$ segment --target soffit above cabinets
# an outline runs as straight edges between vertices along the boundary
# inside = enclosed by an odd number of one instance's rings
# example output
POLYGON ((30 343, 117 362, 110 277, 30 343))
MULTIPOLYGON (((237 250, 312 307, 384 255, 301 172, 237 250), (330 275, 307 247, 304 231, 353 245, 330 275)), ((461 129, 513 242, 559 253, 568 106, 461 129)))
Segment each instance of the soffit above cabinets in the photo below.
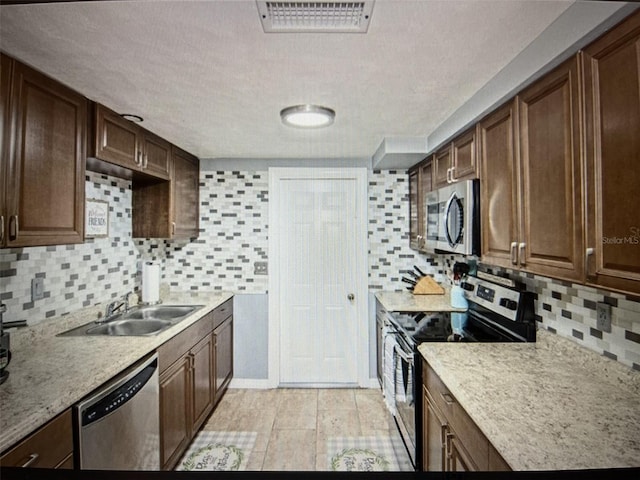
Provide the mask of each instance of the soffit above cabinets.
MULTIPOLYGON (((430 136, 498 75, 562 18, 565 36, 546 46, 534 65, 542 65, 566 50, 575 41, 616 12, 620 5, 613 2, 574 2, 570 0, 545 0, 375 1, 366 33, 264 33, 255 0, 221 1, 106 1, 1 5, 2 50, 117 112, 136 113, 145 119, 143 127, 202 158, 339 159, 372 158, 386 138, 430 136), (288 128, 280 122, 279 111, 288 106, 308 103, 326 106, 336 111, 335 123, 328 128, 309 131, 288 128)), ((509 78, 522 83, 519 71, 509 73, 509 78)))

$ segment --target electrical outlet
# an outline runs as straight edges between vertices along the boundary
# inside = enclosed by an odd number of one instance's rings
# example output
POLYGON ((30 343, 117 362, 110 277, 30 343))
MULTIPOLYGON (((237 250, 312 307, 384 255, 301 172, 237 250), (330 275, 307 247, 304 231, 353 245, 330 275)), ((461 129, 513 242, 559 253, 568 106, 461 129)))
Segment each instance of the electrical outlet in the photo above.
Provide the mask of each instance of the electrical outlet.
POLYGON ((612 310, 611 305, 603 302, 598 302, 596 306, 597 318, 597 323, 596 328, 604 332, 611 332, 611 312, 612 310))
POLYGON ((32 279, 31 286, 31 298, 32 302, 44 298, 44 278, 40 277, 36 277, 32 279))
POLYGON ((254 274, 257 275, 267 275, 268 273, 268 263, 266 262, 254 262, 254 274))

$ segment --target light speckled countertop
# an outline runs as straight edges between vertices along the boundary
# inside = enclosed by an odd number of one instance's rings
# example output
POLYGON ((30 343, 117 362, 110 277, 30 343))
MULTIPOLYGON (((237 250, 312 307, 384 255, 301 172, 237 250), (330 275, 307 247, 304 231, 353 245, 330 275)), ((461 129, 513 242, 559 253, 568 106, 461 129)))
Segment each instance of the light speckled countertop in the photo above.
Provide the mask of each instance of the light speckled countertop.
POLYGON ((640 374, 612 360, 602 357, 552 333, 539 330, 537 343, 422 343, 419 348, 420 352, 493 445, 514 470, 552 470, 633 467, 640 467, 640 374))
POLYGON ((95 389, 194 323, 211 310, 234 296, 228 292, 206 293, 173 293, 162 300, 164 305, 203 305, 205 306, 174 326, 154 336, 124 337, 92 336, 66 337, 55 337, 56 334, 86 323, 96 318, 98 311, 104 310, 103 306, 94 307, 31 327, 12 331, 11 338, 12 360, 9 366, 10 377, 0 388, 0 451, 3 451, 60 413, 69 408, 95 389))
POLYGON ((375 296, 386 310, 390 312, 463 312, 467 310, 451 307, 450 289, 445 287, 445 293, 440 295, 414 295, 408 291, 398 292, 383 291, 375 293, 375 296))

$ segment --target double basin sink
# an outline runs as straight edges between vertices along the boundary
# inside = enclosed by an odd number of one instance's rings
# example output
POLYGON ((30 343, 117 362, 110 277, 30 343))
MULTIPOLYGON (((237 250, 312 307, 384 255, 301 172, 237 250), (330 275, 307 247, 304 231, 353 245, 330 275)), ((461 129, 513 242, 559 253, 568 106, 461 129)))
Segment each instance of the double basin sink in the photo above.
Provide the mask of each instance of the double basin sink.
POLYGON ((197 310, 203 307, 203 305, 153 305, 134 307, 125 312, 114 315, 102 321, 89 323, 62 333, 57 336, 82 336, 91 335, 114 336, 144 336, 155 335, 176 324, 197 310))

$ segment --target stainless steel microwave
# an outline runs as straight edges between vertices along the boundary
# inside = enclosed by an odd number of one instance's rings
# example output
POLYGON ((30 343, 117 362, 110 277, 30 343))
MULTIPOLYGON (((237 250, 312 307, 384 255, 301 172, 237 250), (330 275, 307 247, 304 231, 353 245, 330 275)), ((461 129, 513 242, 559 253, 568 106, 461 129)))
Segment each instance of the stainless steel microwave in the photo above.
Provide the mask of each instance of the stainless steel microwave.
POLYGON ((451 252, 464 255, 480 255, 480 225, 479 180, 475 179, 457 182, 425 194, 425 247, 428 252, 451 252))

